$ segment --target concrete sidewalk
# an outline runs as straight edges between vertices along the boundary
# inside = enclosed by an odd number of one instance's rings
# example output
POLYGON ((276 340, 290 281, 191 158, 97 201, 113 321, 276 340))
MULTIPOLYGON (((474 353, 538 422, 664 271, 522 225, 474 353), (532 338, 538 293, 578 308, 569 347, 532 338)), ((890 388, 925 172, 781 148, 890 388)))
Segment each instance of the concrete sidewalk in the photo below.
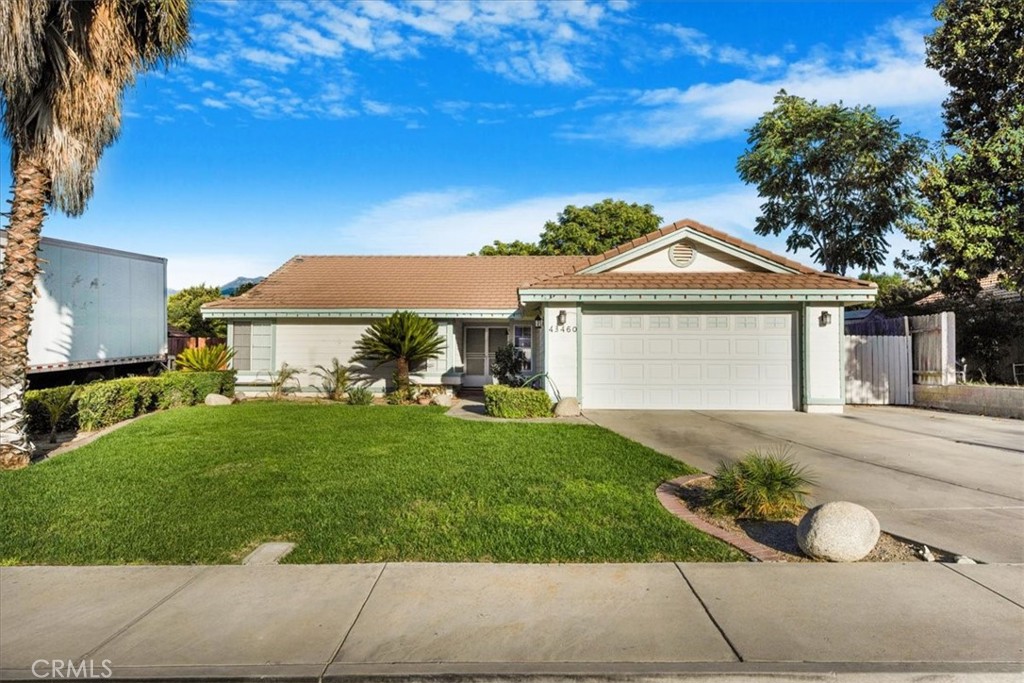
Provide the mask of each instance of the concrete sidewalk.
POLYGON ((109 671, 114 679, 215 680, 328 680, 373 678, 499 680, 531 675, 535 680, 614 678, 625 680, 761 680, 769 676, 807 680, 896 681, 937 673, 937 680, 1020 681, 1024 658, 1024 565, 854 564, 722 564, 534 565, 406 564, 168 567, 0 567, 0 679, 10 680, 66 677, 68 660, 98 677, 109 671), (65 676, 53 674, 54 661, 65 676))

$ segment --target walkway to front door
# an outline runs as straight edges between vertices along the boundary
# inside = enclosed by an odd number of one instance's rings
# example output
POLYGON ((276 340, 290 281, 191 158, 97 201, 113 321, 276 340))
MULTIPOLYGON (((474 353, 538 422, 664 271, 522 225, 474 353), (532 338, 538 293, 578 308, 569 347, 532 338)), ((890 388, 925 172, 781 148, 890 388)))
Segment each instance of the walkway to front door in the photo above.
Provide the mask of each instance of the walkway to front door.
POLYGON ((497 350, 509 343, 508 327, 465 327, 465 368, 462 380, 463 386, 483 386, 491 383, 491 367, 497 350))

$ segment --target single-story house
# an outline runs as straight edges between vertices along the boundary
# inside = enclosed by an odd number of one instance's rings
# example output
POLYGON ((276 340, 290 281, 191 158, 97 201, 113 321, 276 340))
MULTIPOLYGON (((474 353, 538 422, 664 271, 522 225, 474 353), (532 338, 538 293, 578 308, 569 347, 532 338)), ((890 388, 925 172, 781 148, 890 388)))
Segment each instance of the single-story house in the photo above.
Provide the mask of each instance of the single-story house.
MULTIPOLYGON (((335 357, 345 364, 353 354, 353 345, 373 319, 409 309, 436 321, 447 343, 443 354, 420 371, 418 382, 469 387, 491 383, 490 365, 497 349, 510 343, 523 350, 530 362, 527 374, 542 374, 544 387, 555 397, 577 397, 584 409, 707 409, 841 412, 844 402, 843 305, 874 301, 875 284, 818 271, 688 219, 662 228, 598 256, 295 256, 246 294, 204 305, 203 317, 226 319, 240 391, 265 388, 272 372, 284 364, 305 369, 300 383, 311 392, 318 381, 309 371, 335 357)), ((371 376, 375 390, 383 390, 393 371, 385 366, 371 376)))

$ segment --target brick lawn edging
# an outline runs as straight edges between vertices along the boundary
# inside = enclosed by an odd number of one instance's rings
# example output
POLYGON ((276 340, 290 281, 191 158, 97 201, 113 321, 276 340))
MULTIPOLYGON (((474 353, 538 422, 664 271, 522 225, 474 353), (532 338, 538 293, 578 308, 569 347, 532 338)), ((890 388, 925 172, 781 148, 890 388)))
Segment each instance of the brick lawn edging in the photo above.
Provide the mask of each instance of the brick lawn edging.
POLYGON ((726 530, 706 521, 691 511, 679 496, 679 490, 689 482, 710 477, 706 473, 679 477, 662 483, 658 486, 656 493, 658 500, 667 511, 701 531, 717 538, 735 547, 758 561, 765 562, 787 562, 785 555, 752 539, 744 534, 726 530))

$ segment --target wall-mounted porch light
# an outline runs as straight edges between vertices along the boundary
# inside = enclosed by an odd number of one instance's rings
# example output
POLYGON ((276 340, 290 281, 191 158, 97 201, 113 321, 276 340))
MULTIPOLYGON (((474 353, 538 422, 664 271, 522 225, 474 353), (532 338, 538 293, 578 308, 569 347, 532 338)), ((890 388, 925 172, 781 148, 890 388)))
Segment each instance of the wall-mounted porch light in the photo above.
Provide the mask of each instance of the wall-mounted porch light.
POLYGON ((567 314, 566 310, 560 310, 557 316, 557 326, 565 326, 567 319, 567 314))
POLYGON ((533 321, 533 326, 538 329, 543 327, 543 322, 541 318, 538 318, 533 321))
POLYGON ((822 311, 819 317, 819 326, 824 327, 828 326, 831 322, 831 314, 827 311, 822 311))

